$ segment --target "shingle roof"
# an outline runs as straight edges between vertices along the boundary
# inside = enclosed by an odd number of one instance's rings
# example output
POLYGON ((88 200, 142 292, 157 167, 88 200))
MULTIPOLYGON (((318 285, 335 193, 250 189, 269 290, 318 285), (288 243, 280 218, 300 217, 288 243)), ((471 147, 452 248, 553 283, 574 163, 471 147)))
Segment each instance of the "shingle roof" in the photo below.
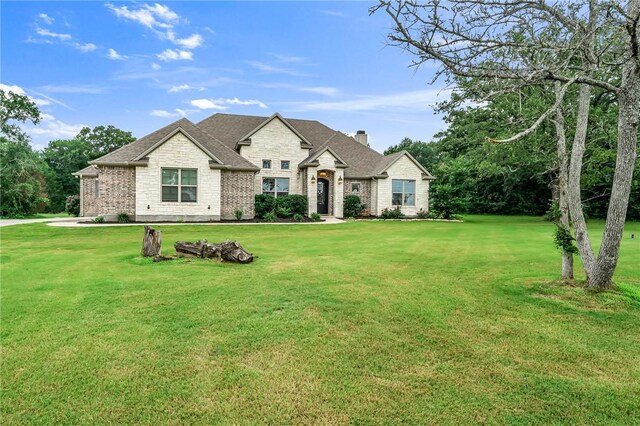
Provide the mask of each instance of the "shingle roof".
POLYGON ((259 168, 228 147, 216 138, 195 125, 187 119, 183 118, 156 131, 91 162, 98 165, 103 164, 121 163, 125 164, 135 161, 143 154, 148 151, 178 129, 182 130, 192 137, 208 151, 225 165, 238 168, 258 169, 259 168))
POLYGON ((90 165, 82 169, 77 172, 73 173, 74 176, 85 176, 89 177, 94 176, 98 176, 98 170, 96 166, 94 165, 90 165))
MULTIPOLYGON (((141 157, 178 129, 182 129, 223 165, 233 168, 241 168, 259 170, 258 167, 239 155, 235 150, 241 139, 270 119, 276 116, 283 119, 312 145, 308 159, 328 148, 349 166, 343 170, 346 178, 367 178, 380 175, 394 162, 403 155, 409 155, 404 151, 385 156, 362 144, 346 134, 336 131, 315 120, 307 120, 283 118, 276 114, 270 117, 227 114, 218 113, 209 117, 194 125, 190 120, 183 118, 106 155, 91 162, 93 164, 127 164, 137 161, 145 161, 141 157)), ((93 173, 91 166, 76 173, 93 173)))

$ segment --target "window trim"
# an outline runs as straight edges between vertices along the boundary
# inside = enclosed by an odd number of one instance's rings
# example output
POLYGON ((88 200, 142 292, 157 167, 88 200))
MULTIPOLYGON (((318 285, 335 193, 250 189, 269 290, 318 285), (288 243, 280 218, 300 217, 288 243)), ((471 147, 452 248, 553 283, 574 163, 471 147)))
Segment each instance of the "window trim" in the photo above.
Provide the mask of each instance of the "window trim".
POLYGON ((196 168, 165 167, 162 166, 160 176, 160 199, 161 203, 176 203, 197 204, 199 199, 198 182, 198 169, 196 168), (162 180, 162 175, 165 170, 178 170, 178 181, 176 185, 172 185, 164 184, 162 180), (176 187, 177 191, 178 199, 175 201, 171 200, 166 202, 163 198, 163 188, 166 187, 176 187), (187 171, 194 171, 195 173, 196 185, 182 185, 182 170, 187 171), (194 201, 182 201, 182 187, 189 188, 194 188, 196 189, 194 201))
POLYGON ((263 159, 262 162, 262 169, 272 169, 272 160, 268 159, 263 159), (268 167, 265 167, 265 163, 267 163, 268 161, 268 167))
POLYGON ((281 160, 281 170, 289 170, 292 168, 290 167, 291 163, 290 160, 281 160), (287 168, 283 167, 284 165, 285 162, 287 164, 287 168))
POLYGON ((392 206, 409 207, 416 207, 416 193, 417 189, 416 180, 408 179, 392 179, 391 204, 392 206), (393 192, 393 185, 394 181, 398 181, 402 182, 402 192, 393 192), (413 194, 413 204, 405 204, 404 200, 406 194, 413 194), (405 189, 405 185, 409 182, 413 182, 414 186, 413 192, 407 191, 405 189), (401 204, 394 204, 394 194, 401 194, 401 204))
POLYGON ((278 191, 276 190, 277 186, 277 181, 278 179, 287 180, 288 182, 288 189, 286 194, 280 196, 289 195, 290 191, 291 179, 287 177, 263 177, 262 180, 262 194, 266 194, 274 196, 274 198, 278 198, 278 191), (264 181, 267 179, 273 179, 274 181, 274 191, 272 192, 265 192, 264 189, 264 181))
POLYGON ((362 186, 361 182, 357 181, 359 182, 351 182, 350 185, 350 193, 360 195, 362 192, 362 186), (353 187, 354 185, 358 185, 358 191, 356 192, 353 191, 353 187))

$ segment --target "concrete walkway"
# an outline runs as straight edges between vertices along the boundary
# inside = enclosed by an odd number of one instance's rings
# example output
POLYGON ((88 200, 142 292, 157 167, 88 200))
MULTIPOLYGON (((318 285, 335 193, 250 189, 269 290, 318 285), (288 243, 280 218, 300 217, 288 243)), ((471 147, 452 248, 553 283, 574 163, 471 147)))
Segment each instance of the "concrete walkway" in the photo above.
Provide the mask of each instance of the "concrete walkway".
POLYGON ((78 217, 64 217, 60 218, 50 218, 28 219, 4 219, 0 220, 0 227, 20 225, 34 223, 51 222, 60 223, 69 222, 74 223, 78 221, 78 217))
POLYGON ((334 217, 323 217, 324 221, 322 222, 279 223, 255 223, 251 222, 245 223, 206 222, 188 223, 190 222, 152 223, 139 223, 135 222, 125 223, 103 223, 99 224, 89 223, 84 223, 92 218, 79 218, 68 219, 65 221, 57 221, 48 223, 48 226, 59 227, 89 228, 98 227, 111 227, 134 226, 142 226, 146 225, 161 226, 193 225, 216 226, 247 226, 278 225, 324 225, 345 223, 345 221, 334 217))

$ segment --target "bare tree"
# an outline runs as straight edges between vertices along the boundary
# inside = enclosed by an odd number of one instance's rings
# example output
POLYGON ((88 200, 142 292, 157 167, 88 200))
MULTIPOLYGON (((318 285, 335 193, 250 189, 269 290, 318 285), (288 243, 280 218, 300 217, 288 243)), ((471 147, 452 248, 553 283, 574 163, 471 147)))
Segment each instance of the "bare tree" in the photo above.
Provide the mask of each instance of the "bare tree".
POLYGON ((603 289, 610 286, 617 263, 635 164, 640 114, 640 0, 628 0, 625 4, 615 1, 598 0, 568 1, 522 0, 426 0, 422 2, 406 0, 391 1, 382 0, 371 11, 385 10, 395 24, 389 36, 390 43, 406 50, 414 55, 416 66, 428 61, 437 61, 441 66, 434 80, 442 75, 499 81, 503 87, 556 82, 556 101, 528 129, 500 142, 509 142, 530 134, 547 119, 552 118, 563 104, 568 88, 577 84, 579 88, 576 131, 574 137, 567 179, 567 198, 579 253, 582 259, 589 289, 603 289), (619 112, 618 121, 617 158, 607 217, 600 250, 596 258, 590 243, 580 196, 580 177, 587 136, 590 97, 594 89, 609 92, 617 99, 619 112))

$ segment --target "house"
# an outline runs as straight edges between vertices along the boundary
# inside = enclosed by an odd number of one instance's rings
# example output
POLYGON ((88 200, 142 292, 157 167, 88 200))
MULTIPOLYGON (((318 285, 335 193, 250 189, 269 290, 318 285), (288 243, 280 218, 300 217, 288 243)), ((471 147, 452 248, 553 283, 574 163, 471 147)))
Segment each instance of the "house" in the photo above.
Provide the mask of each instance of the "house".
POLYGON ((353 137, 331 129, 317 121, 284 118, 278 113, 268 117, 216 114, 196 124, 184 118, 177 121, 91 162, 89 166, 75 173, 80 180, 81 216, 102 216, 111 221, 120 213, 126 213, 135 221, 207 221, 234 218, 235 209, 242 209, 244 218, 254 218, 254 196, 263 192, 277 197, 286 194, 305 194, 309 201, 308 212, 343 217, 343 197, 353 194, 358 195, 371 215, 380 215, 383 210, 399 207, 406 216, 414 216, 420 209, 428 210, 429 184, 434 177, 405 151, 385 156, 368 147, 366 132, 360 131, 353 137))

